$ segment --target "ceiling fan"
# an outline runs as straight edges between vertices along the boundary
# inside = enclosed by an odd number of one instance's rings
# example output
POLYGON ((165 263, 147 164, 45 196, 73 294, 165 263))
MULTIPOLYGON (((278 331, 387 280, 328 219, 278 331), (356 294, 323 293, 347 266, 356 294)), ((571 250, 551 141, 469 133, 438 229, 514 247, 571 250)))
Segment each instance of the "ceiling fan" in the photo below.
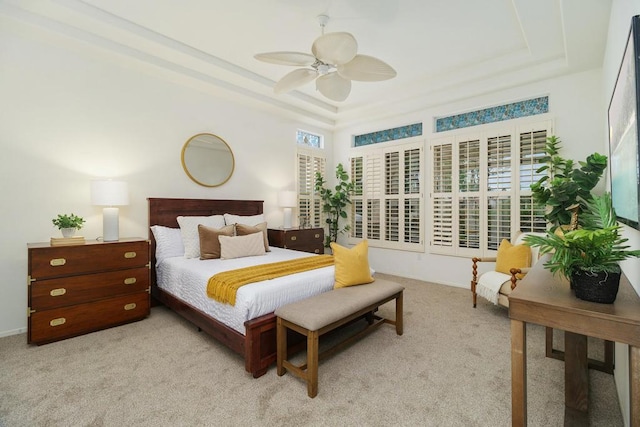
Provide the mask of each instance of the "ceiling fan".
POLYGON ((325 15, 319 15, 318 19, 323 34, 314 41, 311 49, 312 55, 300 52, 285 51, 262 53, 253 56, 258 60, 274 64, 307 67, 297 69, 287 74, 277 82, 274 88, 276 94, 288 92, 315 79, 316 83, 316 89, 326 97, 335 101, 344 101, 348 96, 351 90, 351 81, 382 81, 396 77, 396 71, 390 66, 381 60, 367 55, 357 54, 357 42, 352 34, 345 32, 336 32, 324 34, 324 28, 330 18, 325 15))

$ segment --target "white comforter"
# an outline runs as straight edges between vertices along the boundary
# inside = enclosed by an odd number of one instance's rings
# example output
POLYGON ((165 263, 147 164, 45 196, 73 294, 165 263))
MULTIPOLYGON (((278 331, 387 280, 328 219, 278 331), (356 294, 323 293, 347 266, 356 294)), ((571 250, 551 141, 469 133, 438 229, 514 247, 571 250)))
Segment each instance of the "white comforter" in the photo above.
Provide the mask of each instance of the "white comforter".
POLYGON ((273 247, 266 255, 224 260, 217 259, 211 260, 189 259, 182 257, 167 258, 157 265, 157 283, 160 288, 211 316, 244 335, 245 331, 244 322, 268 313, 285 304, 303 299, 332 289, 334 284, 334 267, 330 266, 250 284, 240 287, 237 293, 235 306, 220 303, 208 297, 206 293, 207 284, 210 277, 219 272, 250 266, 312 256, 313 254, 273 247))

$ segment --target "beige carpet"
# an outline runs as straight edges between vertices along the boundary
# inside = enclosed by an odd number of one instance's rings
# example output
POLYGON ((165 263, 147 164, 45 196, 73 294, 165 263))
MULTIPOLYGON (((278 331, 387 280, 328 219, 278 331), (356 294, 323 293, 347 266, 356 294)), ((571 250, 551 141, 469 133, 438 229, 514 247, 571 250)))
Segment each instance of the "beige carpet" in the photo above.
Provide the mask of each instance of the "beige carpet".
MULTIPOLYGON (((511 425, 510 358, 509 321, 507 311, 482 301, 473 310, 469 290, 382 275, 402 282, 405 287, 405 334, 399 338, 388 324, 319 365, 319 395, 314 400, 307 397, 305 383, 289 374, 279 378, 272 367, 265 376, 254 380, 244 369, 243 360, 163 307, 153 308, 150 317, 143 321, 39 347, 27 346, 25 334, 0 339, 0 425, 4 427, 25 426, 210 426, 262 425, 273 426, 506 426, 511 425)), ((564 370, 560 361, 544 358, 544 328, 532 325, 528 329, 529 426, 559 426, 563 424, 564 370)), ((592 426, 623 426, 612 375, 590 371, 590 420, 592 426)), ((381 308, 381 313, 392 313, 393 304, 381 308)), ((590 349, 599 350, 599 343, 590 341, 590 349)))

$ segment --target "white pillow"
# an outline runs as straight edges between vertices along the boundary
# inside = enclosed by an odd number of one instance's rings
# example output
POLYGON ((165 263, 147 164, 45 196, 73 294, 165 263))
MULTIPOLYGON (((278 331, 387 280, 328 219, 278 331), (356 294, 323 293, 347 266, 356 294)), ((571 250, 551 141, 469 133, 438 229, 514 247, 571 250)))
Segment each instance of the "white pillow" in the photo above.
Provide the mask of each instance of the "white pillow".
POLYGON ((213 215, 208 217, 202 216, 178 216, 177 221, 180 226, 180 230, 182 235, 182 239, 184 246, 184 254, 185 258, 200 258, 200 246, 198 230, 198 225, 200 224, 218 229, 224 227, 224 217, 221 215, 213 215))
POLYGON ((233 237, 221 235, 218 237, 220 242, 221 252, 221 259, 230 259, 251 256, 264 255, 265 253, 264 241, 262 231, 244 236, 235 236, 233 237))
POLYGON ((224 220, 226 225, 230 225, 239 223, 251 226, 257 225, 265 221, 263 214, 259 214, 251 216, 244 216, 236 215, 225 213, 224 216, 224 220))
POLYGON ((179 228, 173 228, 155 225, 150 227, 154 236, 156 244, 156 249, 155 253, 156 259, 156 265, 165 259, 171 257, 184 256, 184 247, 181 232, 179 228))

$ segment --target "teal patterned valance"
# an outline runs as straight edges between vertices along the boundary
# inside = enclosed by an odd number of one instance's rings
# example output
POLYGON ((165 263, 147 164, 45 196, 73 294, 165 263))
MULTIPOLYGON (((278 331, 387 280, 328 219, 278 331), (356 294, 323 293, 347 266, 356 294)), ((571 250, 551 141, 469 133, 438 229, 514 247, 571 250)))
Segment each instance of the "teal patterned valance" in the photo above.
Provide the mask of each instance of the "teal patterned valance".
POLYGON ((354 146, 356 147, 369 145, 379 143, 422 135, 422 122, 409 125, 370 133, 354 136, 354 146))
POLYGON ((549 101, 548 96, 541 97, 508 104, 460 114, 446 117, 436 118, 436 132, 440 132, 496 122, 524 117, 546 113, 549 111, 549 101))

